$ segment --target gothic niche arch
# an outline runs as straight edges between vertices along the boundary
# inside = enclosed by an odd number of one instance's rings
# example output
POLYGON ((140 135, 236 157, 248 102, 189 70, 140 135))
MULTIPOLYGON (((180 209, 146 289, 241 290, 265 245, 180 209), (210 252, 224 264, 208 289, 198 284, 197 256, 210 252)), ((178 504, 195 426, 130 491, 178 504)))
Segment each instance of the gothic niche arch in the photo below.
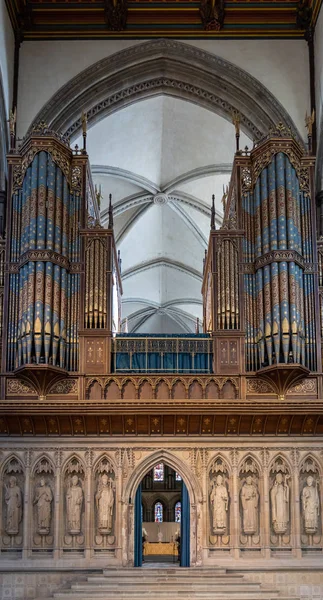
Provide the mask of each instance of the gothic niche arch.
POLYGON ((23 541, 23 520, 28 519, 28 515, 24 515, 24 499, 25 477, 25 470, 21 460, 12 454, 5 462, 2 472, 3 491, 2 498, 2 548, 10 548, 12 552, 21 552, 23 541))
POLYGON ((64 525, 62 534, 63 536, 63 551, 83 552, 85 539, 85 504, 84 499, 85 477, 85 467, 78 455, 74 455, 67 460, 63 471, 62 492, 63 496, 62 501, 61 521, 64 525))
POLYGON ((34 550, 52 550, 54 542, 54 501, 55 479, 55 468, 53 463, 45 454, 38 458, 33 468, 31 481, 32 489, 32 503, 33 508, 32 517, 33 522, 32 531, 32 545, 34 550))
POLYGON ((93 525, 94 539, 94 545, 97 552, 105 551, 114 546, 116 539, 115 534, 116 512, 116 473, 115 468, 110 458, 106 454, 96 462, 93 468, 93 474, 94 512, 94 521, 93 525))
POLYGON ((170 467, 181 476, 187 488, 190 502, 190 566, 199 566, 202 562, 201 533, 198 528, 202 526, 198 517, 200 514, 200 506, 202 502, 202 492, 200 484, 195 474, 182 459, 165 449, 161 449, 154 452, 142 460, 132 472, 124 488, 122 496, 124 532, 122 542, 122 558, 123 566, 128 566, 133 565, 134 559, 134 517, 135 497, 139 485, 147 473, 157 464, 162 462, 170 467))
POLYGON ((321 547, 322 543, 322 515, 321 492, 321 481, 322 471, 319 464, 311 454, 307 454, 300 463, 299 473, 300 493, 301 543, 303 547, 309 547, 313 549, 321 547))
POLYGON ((135 102, 163 94, 191 102, 218 114, 231 122, 232 109, 238 110, 241 115, 241 129, 252 139, 259 140, 280 121, 290 128, 297 139, 302 143, 302 139, 290 116, 273 94, 262 84, 247 72, 228 61, 208 52, 175 40, 159 39, 148 41, 120 51, 95 63, 80 73, 59 89, 38 113, 31 126, 43 120, 54 130, 62 131, 73 140, 80 134, 82 125, 80 114, 86 105, 89 128, 110 114, 135 102))
POLYGON ((260 499, 260 475, 261 471, 260 466, 256 460, 249 454, 243 461, 239 469, 239 484, 240 488, 239 492, 240 500, 240 542, 241 546, 251 548, 260 546, 260 508, 261 504, 260 499))
POLYGON ((228 463, 219 455, 212 460, 208 471, 209 521, 209 545, 223 548, 230 547, 230 474, 228 463))
POLYGON ((291 468, 284 456, 278 454, 271 463, 269 470, 270 500, 270 518, 271 522, 270 537, 270 542, 272 547, 289 547, 291 542, 291 520, 292 516, 291 505, 291 468))

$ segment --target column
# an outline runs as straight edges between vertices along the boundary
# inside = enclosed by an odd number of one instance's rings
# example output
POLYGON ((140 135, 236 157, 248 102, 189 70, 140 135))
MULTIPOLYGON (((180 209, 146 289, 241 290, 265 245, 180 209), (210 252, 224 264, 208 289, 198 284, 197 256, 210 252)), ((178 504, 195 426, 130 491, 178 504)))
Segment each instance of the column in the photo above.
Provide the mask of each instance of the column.
POLYGON ((299 452, 296 448, 292 451, 293 467, 293 485, 294 497, 292 496, 290 500, 292 508, 291 513, 291 541, 293 549, 293 553, 297 558, 301 558, 302 554, 301 545, 301 512, 300 499, 299 476, 299 452))
POLYGON ((262 544, 265 550, 264 553, 266 558, 270 558, 271 554, 270 549, 270 530, 271 532, 270 523, 270 501, 269 494, 270 496, 269 483, 269 451, 265 448, 262 453, 263 471, 263 506, 262 525, 263 535, 262 544))
POLYGON ((89 450, 85 453, 86 467, 85 490, 84 489, 85 497, 85 558, 90 559, 91 557, 91 552, 92 542, 91 537, 92 526, 91 516, 92 518, 91 511, 92 499, 91 494, 92 484, 91 486, 93 459, 93 450, 89 450))
POLYGON ((64 531, 65 524, 64 517, 64 512, 61 513, 60 508, 61 490, 61 473, 62 453, 59 449, 55 453, 55 478, 54 501, 54 559, 56 560, 60 558, 61 542, 61 527, 64 531), (62 522, 61 519, 61 515, 62 513, 62 522))
POLYGON ((31 504, 30 499, 30 479, 32 452, 30 449, 25 452, 25 476, 24 495, 23 518, 23 547, 22 558, 24 559, 29 558, 31 550, 30 540, 32 533, 30 525, 32 521, 32 517, 30 508, 31 504))
POLYGON ((239 558, 240 551, 239 550, 240 515, 239 512, 239 500, 238 477, 238 451, 235 449, 231 451, 232 471, 232 511, 233 521, 231 524, 231 542, 233 550, 233 554, 234 558, 239 558))

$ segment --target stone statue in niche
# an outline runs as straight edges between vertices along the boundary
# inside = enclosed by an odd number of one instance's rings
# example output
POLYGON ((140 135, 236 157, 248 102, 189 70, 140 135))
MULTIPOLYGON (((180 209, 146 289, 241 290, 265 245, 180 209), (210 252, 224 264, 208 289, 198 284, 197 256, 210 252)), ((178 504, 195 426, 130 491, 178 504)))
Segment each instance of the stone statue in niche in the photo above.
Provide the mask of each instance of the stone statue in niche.
POLYGON ((113 480, 104 473, 99 481, 96 496, 96 501, 98 521, 98 528, 101 533, 111 533, 113 526, 113 512, 115 499, 114 492, 113 480))
POLYGON ((304 529, 307 534, 313 534, 317 532, 318 526, 318 521, 320 509, 319 508, 319 503, 318 482, 311 476, 307 476, 306 483, 302 491, 301 497, 302 505, 302 513, 304 521, 304 529))
POLYGON ((9 479, 9 486, 5 485, 5 502, 7 506, 6 518, 5 525, 5 530, 8 535, 17 535, 19 532, 19 525, 22 519, 22 493, 15 476, 11 476, 9 479))
POLYGON ((229 500, 228 491, 224 481, 223 480, 223 475, 217 475, 215 480, 213 480, 212 485, 210 496, 210 500, 212 508, 212 528, 214 533, 221 534, 225 534, 227 527, 227 515, 229 500))
POLYGON ((258 489, 251 475, 246 476, 246 480, 241 489, 240 495, 242 507, 242 522, 243 532, 247 535, 253 535, 257 533, 258 525, 258 510, 259 494, 258 489))
POLYGON ((280 471, 275 475, 275 480, 270 492, 272 513, 272 524, 274 532, 281 535, 287 532, 289 522, 289 498, 290 492, 288 483, 289 475, 287 474, 283 475, 280 471))
POLYGON ((35 492, 34 503, 37 509, 37 531, 39 535, 45 535, 49 534, 50 530, 51 520, 51 505, 53 498, 52 491, 50 487, 46 482, 44 477, 41 477, 39 485, 36 487, 35 492))
POLYGON ((83 491, 81 486, 79 483, 79 479, 77 475, 73 475, 71 480, 68 485, 68 488, 66 494, 67 525, 67 529, 70 534, 75 535, 79 534, 81 531, 81 515, 83 499, 83 491))

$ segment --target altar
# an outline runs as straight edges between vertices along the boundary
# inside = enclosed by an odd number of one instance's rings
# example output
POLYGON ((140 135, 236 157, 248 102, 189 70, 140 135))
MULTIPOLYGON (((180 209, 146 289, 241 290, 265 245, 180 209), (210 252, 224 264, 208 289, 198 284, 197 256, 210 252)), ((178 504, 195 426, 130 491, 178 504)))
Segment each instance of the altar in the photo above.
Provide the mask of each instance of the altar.
POLYGON ((177 556, 178 552, 178 546, 177 542, 147 542, 147 540, 144 544, 144 556, 155 555, 166 555, 177 556))

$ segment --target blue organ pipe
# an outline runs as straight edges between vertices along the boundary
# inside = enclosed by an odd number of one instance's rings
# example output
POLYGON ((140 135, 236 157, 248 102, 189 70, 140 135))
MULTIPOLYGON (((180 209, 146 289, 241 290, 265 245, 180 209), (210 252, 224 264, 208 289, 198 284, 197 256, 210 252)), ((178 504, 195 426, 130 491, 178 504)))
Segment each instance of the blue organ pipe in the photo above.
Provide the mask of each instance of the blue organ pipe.
POLYGON ((45 363, 48 364, 50 356, 52 335, 53 334, 52 327, 52 316, 53 294, 53 263, 49 262, 46 262, 45 295, 44 320, 44 343, 45 359, 45 363))
POLYGON ((272 160, 268 167, 268 177, 269 193, 269 197, 270 233, 270 249, 273 250, 277 249, 278 236, 277 221, 276 193, 276 177, 275 162, 276 161, 272 160))
POLYGON ((59 356, 59 363, 61 368, 63 368, 65 363, 66 336, 66 299, 67 275, 66 271, 63 267, 61 270, 61 291, 60 314, 60 333, 59 356))
POLYGON ((273 357, 272 353, 273 351, 272 328, 272 323, 271 300, 271 279, 270 266, 266 265, 264 268, 263 278, 264 280, 264 295, 265 317, 265 340, 268 359, 269 365, 271 365, 273 357))
POLYGON ((276 155, 276 184, 277 204, 278 226, 278 249, 287 249, 287 241, 286 222, 285 187, 284 164, 284 156, 281 152, 276 155))

